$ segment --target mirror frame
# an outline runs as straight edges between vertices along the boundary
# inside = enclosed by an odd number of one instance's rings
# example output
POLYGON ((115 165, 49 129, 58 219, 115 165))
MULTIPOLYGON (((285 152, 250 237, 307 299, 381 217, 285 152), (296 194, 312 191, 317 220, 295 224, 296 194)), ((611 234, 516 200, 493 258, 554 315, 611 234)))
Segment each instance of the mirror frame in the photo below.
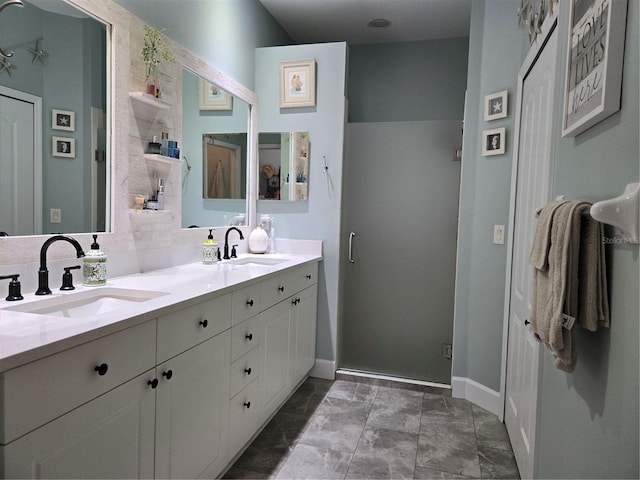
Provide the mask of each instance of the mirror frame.
MULTIPOLYGON (((258 130, 257 126, 258 118, 258 104, 257 95, 239 82, 214 68, 202 59, 178 44, 174 44, 174 55, 177 63, 194 74, 218 86, 247 104, 249 109, 247 132, 247 156, 246 203, 247 225, 251 226, 256 224, 257 198, 257 164, 258 130)), ((181 110, 183 102, 178 102, 181 110)))

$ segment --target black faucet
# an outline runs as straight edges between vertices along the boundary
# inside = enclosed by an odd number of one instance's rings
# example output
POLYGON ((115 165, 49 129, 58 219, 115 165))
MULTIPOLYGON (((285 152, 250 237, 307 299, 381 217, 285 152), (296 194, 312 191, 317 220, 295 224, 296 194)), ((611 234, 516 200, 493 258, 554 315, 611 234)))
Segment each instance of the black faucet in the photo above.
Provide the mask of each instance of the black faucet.
MULTIPOLYGON (((235 227, 231 227, 226 231, 225 236, 224 252, 223 259, 227 260, 231 258, 229 255, 228 237, 230 232, 234 230, 238 232, 240 240, 244 240, 244 237, 242 233, 239 229, 235 227)), ((232 253, 232 257, 236 257, 236 255, 232 253)), ((234 251, 235 253, 235 248, 234 251)))
POLYGON ((77 240, 67 236, 60 235, 56 235, 51 237, 45 241, 41 248, 40 257, 40 267, 38 271, 38 288, 35 294, 38 295, 48 295, 52 293, 48 284, 48 271, 46 263, 47 251, 50 245, 57 241, 62 240, 70 243, 75 247, 77 254, 77 258, 85 257, 85 254, 77 240))

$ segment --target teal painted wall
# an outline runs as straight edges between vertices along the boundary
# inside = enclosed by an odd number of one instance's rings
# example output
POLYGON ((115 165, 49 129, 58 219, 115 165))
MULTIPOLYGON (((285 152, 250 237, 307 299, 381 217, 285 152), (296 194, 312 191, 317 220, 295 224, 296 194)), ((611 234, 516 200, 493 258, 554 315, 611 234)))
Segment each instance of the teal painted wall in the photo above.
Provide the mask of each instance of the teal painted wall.
POLYGON ((400 43, 351 46, 349 51, 348 90, 350 123, 362 122, 452 120, 461 120, 463 116, 465 91, 467 82, 468 37, 450 39, 400 43))
MULTIPOLYGON (((458 260, 458 284, 454 346, 454 375, 468 378, 497 391, 500 387, 500 356, 502 337, 506 248, 490 244, 493 223, 507 223, 513 139, 508 136, 507 155, 485 159, 480 156, 480 132, 490 125, 482 121, 482 97, 488 93, 508 88, 512 101, 516 92, 516 75, 527 49, 526 32, 516 28, 513 15, 520 1, 473 1, 470 41, 468 104, 463 165, 458 260)), ((614 242, 608 249, 611 328, 592 333, 577 330, 578 363, 575 372, 567 374, 555 369, 549 352, 544 349, 537 438, 537 476, 541 478, 638 478, 639 346, 639 281, 638 246, 614 242)), ((627 184, 639 179, 638 112, 639 3, 629 1, 623 77, 622 110, 575 138, 561 138, 560 125, 567 44, 567 3, 561 3, 557 83, 555 160, 552 195, 564 194, 568 199, 584 198, 591 201, 618 196, 627 184)), ((513 132, 514 108, 510 107, 511 115, 504 121, 493 121, 490 126, 507 126, 507 132, 513 132)), ((608 235, 619 240, 619 234, 609 228, 608 235)))
POLYGON ((285 238, 322 240, 324 260, 320 265, 318 305, 317 358, 333 361, 336 357, 339 248, 344 135, 347 46, 344 42, 256 49, 256 90, 259 100, 259 129, 266 132, 308 131, 310 140, 309 157, 310 164, 309 183, 309 200, 301 202, 288 202, 273 200, 258 200, 258 213, 274 214, 277 236, 285 238), (279 109, 279 61, 315 58, 317 71, 315 107, 279 109), (328 170, 325 174, 323 156, 327 158, 328 170))
POLYGON ((254 51, 256 47, 292 44, 290 38, 261 4, 255 0, 190 0, 186 2, 171 0, 114 0, 119 4, 144 21, 151 25, 157 24, 166 29, 166 35, 198 56, 252 90, 255 90, 254 61, 254 51))

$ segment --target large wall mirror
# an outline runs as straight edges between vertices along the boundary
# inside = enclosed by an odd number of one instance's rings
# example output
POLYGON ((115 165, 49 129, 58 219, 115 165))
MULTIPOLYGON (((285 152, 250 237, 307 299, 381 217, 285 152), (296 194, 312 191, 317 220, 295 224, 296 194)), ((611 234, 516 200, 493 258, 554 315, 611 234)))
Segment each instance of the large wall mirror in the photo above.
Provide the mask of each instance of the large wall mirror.
POLYGON ((182 115, 182 137, 183 153, 186 158, 183 166, 182 193, 182 228, 229 225, 242 225, 247 223, 247 176, 250 144, 248 135, 249 123, 249 104, 210 81, 185 68, 183 72, 182 115))
POLYGON ((0 47, 8 56, 0 55, 0 231, 10 236, 58 233, 109 232, 109 175, 110 167, 108 129, 110 38, 109 26, 62 0, 23 0, 24 7, 6 6, 0 14, 0 47))

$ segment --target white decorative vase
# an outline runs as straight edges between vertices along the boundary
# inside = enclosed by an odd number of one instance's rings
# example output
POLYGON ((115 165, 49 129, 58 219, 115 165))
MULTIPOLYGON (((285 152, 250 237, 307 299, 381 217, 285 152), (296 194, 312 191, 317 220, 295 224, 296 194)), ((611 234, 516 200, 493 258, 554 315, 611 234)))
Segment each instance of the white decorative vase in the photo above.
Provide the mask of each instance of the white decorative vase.
POLYGON ((269 243, 269 238, 266 232, 260 224, 249 234, 249 249, 251 253, 266 253, 269 243))

